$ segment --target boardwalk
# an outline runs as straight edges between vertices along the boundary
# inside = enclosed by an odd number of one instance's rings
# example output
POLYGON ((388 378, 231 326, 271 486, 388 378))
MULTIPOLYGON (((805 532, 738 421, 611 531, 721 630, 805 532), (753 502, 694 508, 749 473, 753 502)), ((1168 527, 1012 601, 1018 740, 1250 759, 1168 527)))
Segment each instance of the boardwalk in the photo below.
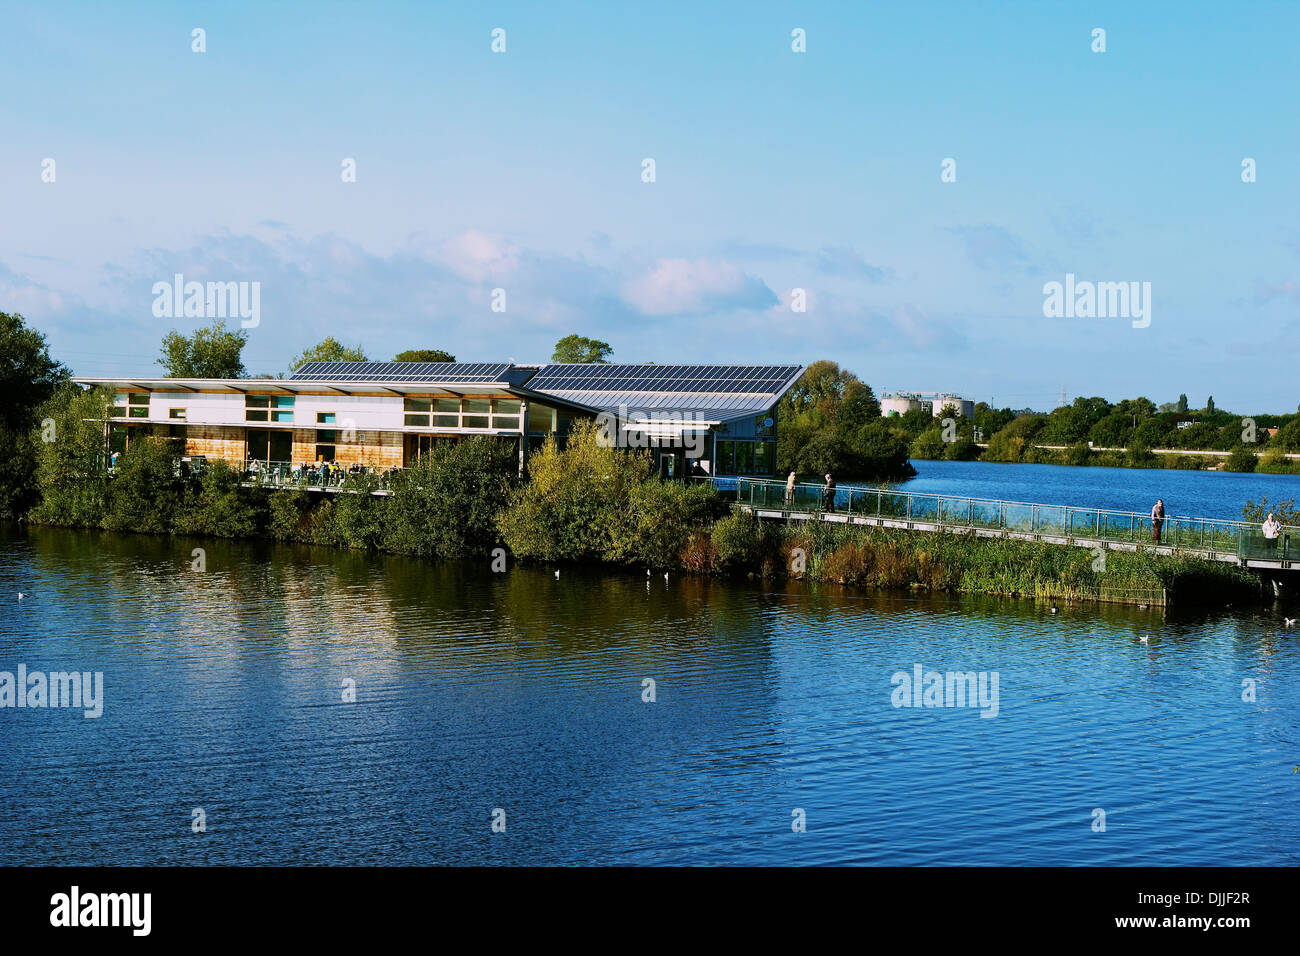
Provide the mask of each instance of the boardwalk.
POLYGON ((1257 523, 1182 516, 1166 516, 1159 546, 1154 545, 1150 514, 1124 511, 903 492, 887 488, 839 487, 832 507, 828 507, 820 484, 798 484, 788 501, 784 482, 767 479, 718 477, 710 480, 718 491, 734 498, 739 506, 765 519, 838 522, 930 532, 970 532, 978 535, 1083 547, 1185 555, 1242 564, 1253 569, 1300 570, 1300 528, 1285 527, 1279 539, 1266 539, 1257 523))

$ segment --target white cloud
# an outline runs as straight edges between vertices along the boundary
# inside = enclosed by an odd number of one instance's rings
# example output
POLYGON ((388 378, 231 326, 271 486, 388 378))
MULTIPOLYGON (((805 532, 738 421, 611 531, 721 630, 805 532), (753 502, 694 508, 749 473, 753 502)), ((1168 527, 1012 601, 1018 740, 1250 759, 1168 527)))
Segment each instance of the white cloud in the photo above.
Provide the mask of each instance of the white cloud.
POLYGON ((742 309, 761 309, 769 307, 779 300, 762 280, 748 275, 735 264, 719 260, 660 259, 650 270, 623 282, 621 289, 622 297, 641 314, 655 316, 683 315, 742 309))

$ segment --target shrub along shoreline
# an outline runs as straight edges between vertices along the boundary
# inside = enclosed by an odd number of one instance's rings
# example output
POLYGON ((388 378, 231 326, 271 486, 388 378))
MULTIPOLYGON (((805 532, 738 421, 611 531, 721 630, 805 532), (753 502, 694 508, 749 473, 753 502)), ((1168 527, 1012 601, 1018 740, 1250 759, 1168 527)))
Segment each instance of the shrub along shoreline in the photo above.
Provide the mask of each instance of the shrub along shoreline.
POLYGON ((600 446, 595 426, 578 425, 560 450, 552 440, 530 458, 528 479, 519 481, 514 447, 496 439, 478 438, 438 448, 416 466, 390 478, 387 496, 372 495, 378 479, 368 474, 349 478, 337 494, 244 486, 238 470, 216 461, 198 478, 179 478, 177 445, 164 439, 137 439, 121 457, 113 479, 96 469, 99 439, 89 432, 76 441, 80 410, 71 407, 66 424, 74 439, 47 446, 37 468, 42 500, 25 516, 28 523, 143 533, 254 539, 324 545, 440 559, 498 559, 503 552, 527 562, 578 562, 706 575, 794 579, 843 585, 1147 604, 1191 600, 1246 599, 1263 593, 1257 577, 1231 564, 1141 552, 1109 552, 1104 571, 1093 570, 1093 552, 1078 547, 978 537, 971 533, 929 533, 841 524, 764 522, 733 507, 705 483, 666 482, 650 475, 648 456, 600 446))

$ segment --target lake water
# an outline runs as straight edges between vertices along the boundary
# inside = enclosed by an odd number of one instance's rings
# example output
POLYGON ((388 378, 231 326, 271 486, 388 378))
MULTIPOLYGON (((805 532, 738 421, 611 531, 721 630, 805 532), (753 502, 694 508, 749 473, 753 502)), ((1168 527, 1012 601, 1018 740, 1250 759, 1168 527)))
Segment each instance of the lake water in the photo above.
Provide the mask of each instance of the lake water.
POLYGON ((1274 607, 1180 616, 1125 607, 1065 607, 1055 616, 1034 602, 882 593, 592 572, 441 564, 321 549, 0 528, 0 671, 102 671, 105 704, 98 720, 67 709, 0 709, 0 864, 1279 864, 1300 862, 1300 632, 1285 630, 1274 607), (985 719, 978 708, 893 707, 893 676, 923 670, 997 673, 997 716, 985 719), (193 547, 206 548, 207 571, 189 570, 193 547), (493 809, 505 810, 506 832, 491 833, 493 809), (191 832, 194 809, 204 810, 207 832, 191 832), (655 680, 656 702, 643 702, 644 679, 655 680), (1242 702, 1243 680, 1255 681, 1255 701, 1242 702), (806 815, 806 833, 791 831, 796 809, 806 815), (343 702, 344 681, 355 681, 356 702, 343 702), (1092 830, 1096 810, 1105 810, 1106 832, 1092 830))
POLYGON ((899 485, 904 491, 1108 509, 1149 513, 1157 498, 1163 498, 1167 515, 1242 520, 1242 505, 1265 495, 1272 504, 1284 499, 1300 499, 1300 476, 1157 469, 1137 469, 913 460, 918 476, 899 485))

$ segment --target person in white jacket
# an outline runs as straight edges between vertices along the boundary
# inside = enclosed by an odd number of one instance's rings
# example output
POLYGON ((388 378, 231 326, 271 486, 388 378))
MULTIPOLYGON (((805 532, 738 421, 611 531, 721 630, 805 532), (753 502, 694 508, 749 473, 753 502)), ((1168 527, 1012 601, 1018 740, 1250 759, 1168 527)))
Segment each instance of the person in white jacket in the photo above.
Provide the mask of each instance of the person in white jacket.
POLYGON ((796 480, 796 473, 791 471, 786 482, 785 493, 785 502, 788 508, 793 502, 796 480))
POLYGON ((1275 540, 1279 537, 1281 530, 1281 526, 1273 513, 1269 513, 1263 525, 1263 534, 1266 539, 1275 540))

